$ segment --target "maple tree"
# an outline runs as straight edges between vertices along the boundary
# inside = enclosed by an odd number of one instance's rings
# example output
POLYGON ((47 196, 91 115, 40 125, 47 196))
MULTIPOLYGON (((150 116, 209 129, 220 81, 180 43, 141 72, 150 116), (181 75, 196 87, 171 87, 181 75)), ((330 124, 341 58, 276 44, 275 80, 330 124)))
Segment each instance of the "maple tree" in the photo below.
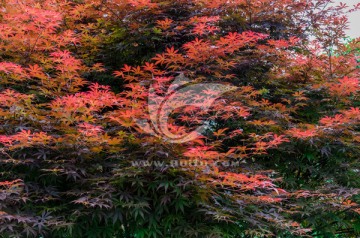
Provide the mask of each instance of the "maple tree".
POLYGON ((101 0, 68 1, 52 0, 6 0, 0 3, 0 144, 0 237, 289 237, 355 237, 360 233, 359 158, 359 40, 343 41, 347 20, 346 13, 359 10, 360 4, 350 7, 343 4, 331 7, 330 0, 254 0, 178 0, 174 1, 126 0, 105 1, 101 0))

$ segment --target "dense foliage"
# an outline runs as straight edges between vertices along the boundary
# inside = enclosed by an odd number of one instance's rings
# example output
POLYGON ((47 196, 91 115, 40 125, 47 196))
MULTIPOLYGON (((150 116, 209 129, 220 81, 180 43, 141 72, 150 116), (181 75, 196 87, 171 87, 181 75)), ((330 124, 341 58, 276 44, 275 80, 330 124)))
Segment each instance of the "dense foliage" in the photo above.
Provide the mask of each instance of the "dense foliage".
POLYGON ((357 10, 360 6, 330 5, 330 0, 153 0, 3 0, 0 6, 0 237, 137 237, 358 237, 360 233, 360 173, 359 43, 359 39, 344 40, 348 12, 357 10), (203 134, 191 140, 183 140, 203 124, 203 134), (181 86, 194 87, 204 85, 201 91, 180 91, 181 86), (161 113, 155 105, 166 100, 170 101, 161 113), (215 84, 223 90, 219 91, 209 85, 215 84), (159 118, 152 118, 154 113, 160 113, 159 118))

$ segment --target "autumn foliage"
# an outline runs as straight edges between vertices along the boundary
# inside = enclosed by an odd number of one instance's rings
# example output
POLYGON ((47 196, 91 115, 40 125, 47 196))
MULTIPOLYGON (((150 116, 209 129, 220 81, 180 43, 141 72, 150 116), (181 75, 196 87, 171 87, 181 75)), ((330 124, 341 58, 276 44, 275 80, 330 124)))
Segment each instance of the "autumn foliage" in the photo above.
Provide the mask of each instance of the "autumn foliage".
POLYGON ((357 237, 360 233, 360 172, 359 39, 344 39, 348 12, 356 11, 360 6, 332 5, 329 0, 178 0, 170 1, 154 0, 88 0, 74 1, 52 0, 4 0, 0 5, 0 237, 256 237, 357 237), (181 91, 182 86, 190 88, 204 84, 200 91, 181 91), (170 102, 159 110, 156 106, 163 102, 164 98, 170 102), (213 84, 224 89, 220 95, 213 84), (195 138, 184 140, 189 133, 195 138), (194 133, 201 127, 203 133, 194 133))

